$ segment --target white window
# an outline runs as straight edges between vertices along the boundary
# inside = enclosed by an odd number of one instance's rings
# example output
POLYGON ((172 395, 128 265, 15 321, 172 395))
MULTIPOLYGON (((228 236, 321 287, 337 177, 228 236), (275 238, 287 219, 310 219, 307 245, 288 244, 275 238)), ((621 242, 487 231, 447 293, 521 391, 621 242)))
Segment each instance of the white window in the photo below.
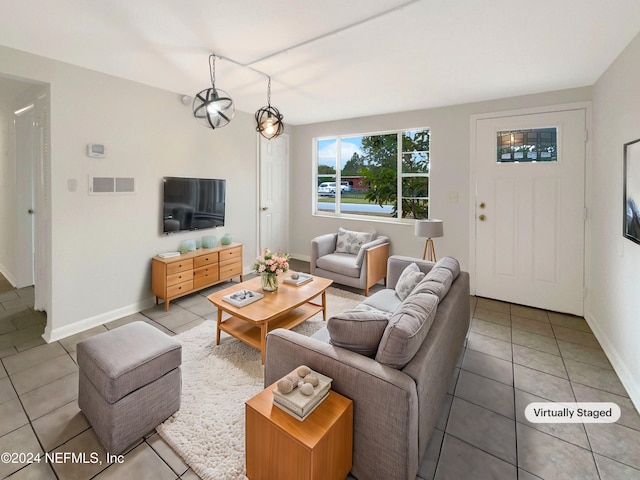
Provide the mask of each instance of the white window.
POLYGON ((314 139, 314 183, 316 187, 313 193, 315 209, 314 213, 324 215, 353 215, 393 219, 405 219, 428 218, 429 194, 430 132, 427 128, 362 135, 353 135, 314 139))

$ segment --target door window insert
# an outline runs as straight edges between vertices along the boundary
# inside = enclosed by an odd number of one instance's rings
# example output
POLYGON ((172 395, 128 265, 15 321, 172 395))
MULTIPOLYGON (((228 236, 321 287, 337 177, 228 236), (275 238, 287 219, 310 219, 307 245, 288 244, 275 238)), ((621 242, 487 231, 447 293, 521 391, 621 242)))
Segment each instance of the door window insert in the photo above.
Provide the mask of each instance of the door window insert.
POLYGON ((557 142, 557 127, 550 127, 549 128, 506 130, 497 132, 497 163, 523 163, 546 162, 557 162, 557 155, 558 151, 557 142))

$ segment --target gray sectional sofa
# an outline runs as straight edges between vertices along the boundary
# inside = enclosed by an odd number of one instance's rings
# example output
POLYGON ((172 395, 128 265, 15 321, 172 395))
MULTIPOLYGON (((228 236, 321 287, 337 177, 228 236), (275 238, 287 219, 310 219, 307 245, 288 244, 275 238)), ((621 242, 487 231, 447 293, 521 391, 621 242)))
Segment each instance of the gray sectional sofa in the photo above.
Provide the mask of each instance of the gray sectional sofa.
POLYGON ((288 330, 276 329, 267 335, 265 370, 265 386, 271 384, 302 364, 333 378, 332 389, 354 401, 354 435, 352 475, 359 480, 414 480, 437 420, 469 327, 469 275, 465 272, 460 272, 458 262, 451 258, 442 259, 436 264, 408 257, 393 256, 388 259, 387 287, 366 299, 355 309, 330 318, 324 328, 310 338, 288 330), (418 274, 407 269, 412 263, 419 268, 418 274))

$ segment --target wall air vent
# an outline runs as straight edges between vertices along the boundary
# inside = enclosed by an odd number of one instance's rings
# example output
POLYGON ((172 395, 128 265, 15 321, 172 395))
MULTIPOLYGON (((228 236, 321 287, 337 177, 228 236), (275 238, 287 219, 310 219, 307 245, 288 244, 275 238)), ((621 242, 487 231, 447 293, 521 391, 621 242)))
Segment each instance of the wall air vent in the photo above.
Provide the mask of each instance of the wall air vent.
POLYGON ((89 194, 93 195, 114 194, 130 194, 135 193, 135 178, 131 177, 89 177, 89 194))

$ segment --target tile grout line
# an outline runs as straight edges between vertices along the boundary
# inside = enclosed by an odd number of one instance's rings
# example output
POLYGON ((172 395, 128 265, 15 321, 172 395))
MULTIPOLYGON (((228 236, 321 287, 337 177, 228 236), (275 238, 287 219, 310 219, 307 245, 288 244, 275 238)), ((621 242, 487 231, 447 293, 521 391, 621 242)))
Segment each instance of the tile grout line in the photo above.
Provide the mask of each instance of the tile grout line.
POLYGON ((513 338, 513 324, 511 316, 511 304, 509 304, 509 319, 511 327, 510 335, 511 343, 511 350, 512 362, 511 362, 513 382, 512 389, 512 394, 514 410, 514 421, 513 425, 514 431, 515 450, 516 462, 516 479, 519 479, 520 475, 520 466, 518 444, 518 429, 517 414, 516 391, 515 356, 513 338))

